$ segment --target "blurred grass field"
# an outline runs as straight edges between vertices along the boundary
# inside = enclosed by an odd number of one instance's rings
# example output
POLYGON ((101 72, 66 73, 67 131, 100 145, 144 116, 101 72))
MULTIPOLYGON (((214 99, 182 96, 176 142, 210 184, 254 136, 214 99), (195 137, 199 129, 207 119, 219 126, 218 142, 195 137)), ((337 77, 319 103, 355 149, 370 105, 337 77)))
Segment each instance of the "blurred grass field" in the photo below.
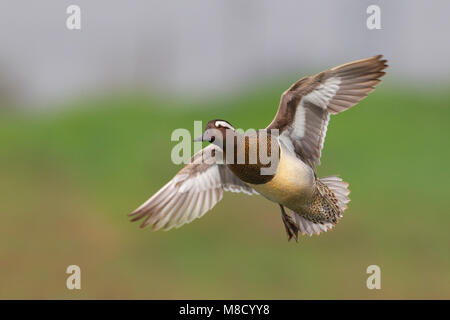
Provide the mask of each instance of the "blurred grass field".
POLYGON ((177 143, 170 141, 171 131, 182 127, 193 131, 193 120, 227 119, 237 128, 264 128, 273 118, 285 83, 253 90, 246 96, 220 97, 198 104, 155 99, 138 94, 118 94, 107 97, 75 100, 68 107, 49 112, 0 113, 0 298, 61 298, 212 299, 216 298, 259 299, 438 298, 450 298, 450 212, 449 181, 450 95, 449 91, 413 92, 383 85, 355 108, 331 118, 318 176, 337 174, 350 183, 352 201, 342 220, 334 230, 317 237, 301 237, 299 244, 287 241, 278 206, 261 197, 227 193, 219 204, 201 219, 170 232, 153 232, 128 221, 126 214, 138 206, 170 179, 182 167, 171 164, 170 150, 177 143), (80 265, 82 272, 82 291, 68 291, 65 286, 65 268, 71 264, 80 265), (373 264, 379 265, 382 272, 382 290, 368 290, 366 268, 373 264))

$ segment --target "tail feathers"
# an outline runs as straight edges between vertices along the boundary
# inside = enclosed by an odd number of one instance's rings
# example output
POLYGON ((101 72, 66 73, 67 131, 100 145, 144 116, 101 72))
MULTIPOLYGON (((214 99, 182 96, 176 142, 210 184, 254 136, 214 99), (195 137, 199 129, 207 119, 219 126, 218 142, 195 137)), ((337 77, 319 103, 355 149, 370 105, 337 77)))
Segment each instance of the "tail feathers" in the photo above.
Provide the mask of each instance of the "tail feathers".
MULTIPOLYGON (((350 200, 348 196, 350 192, 348 189, 349 185, 340 178, 335 176, 332 176, 319 179, 320 183, 329 189, 329 191, 325 190, 321 186, 319 189, 322 197, 326 199, 328 209, 336 208, 334 215, 333 221, 312 221, 308 219, 308 215, 306 215, 289 210, 290 218, 294 220, 297 225, 299 230, 302 235, 307 235, 311 236, 314 234, 318 235, 323 232, 330 231, 342 216, 343 211, 347 209, 347 204, 350 200)), ((321 209, 326 209, 322 207, 321 209)))
POLYGON ((323 184, 324 184, 333 192, 337 199, 337 204, 339 208, 341 213, 340 217, 342 217, 342 212, 347 209, 347 204, 350 200, 348 196, 350 192, 348 188, 349 184, 345 182, 340 178, 335 176, 328 176, 330 177, 326 177, 319 179, 323 184))
POLYGON ((301 215, 291 210, 290 213, 297 225, 299 230, 302 235, 307 235, 311 236, 314 234, 318 235, 323 232, 325 232, 332 229, 334 225, 333 224, 329 222, 323 223, 315 223, 305 218, 301 215))

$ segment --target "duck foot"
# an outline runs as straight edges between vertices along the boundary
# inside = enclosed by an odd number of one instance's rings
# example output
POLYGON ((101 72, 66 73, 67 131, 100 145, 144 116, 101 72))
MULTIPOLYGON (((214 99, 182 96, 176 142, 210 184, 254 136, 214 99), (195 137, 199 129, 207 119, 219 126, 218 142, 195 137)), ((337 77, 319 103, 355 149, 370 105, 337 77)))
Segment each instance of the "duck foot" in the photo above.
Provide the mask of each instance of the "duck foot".
POLYGON ((299 229, 297 225, 295 224, 290 216, 286 214, 284 207, 280 204, 281 212, 282 216, 282 220, 284 224, 288 237, 288 241, 289 241, 294 237, 297 243, 298 241, 298 233, 299 229))

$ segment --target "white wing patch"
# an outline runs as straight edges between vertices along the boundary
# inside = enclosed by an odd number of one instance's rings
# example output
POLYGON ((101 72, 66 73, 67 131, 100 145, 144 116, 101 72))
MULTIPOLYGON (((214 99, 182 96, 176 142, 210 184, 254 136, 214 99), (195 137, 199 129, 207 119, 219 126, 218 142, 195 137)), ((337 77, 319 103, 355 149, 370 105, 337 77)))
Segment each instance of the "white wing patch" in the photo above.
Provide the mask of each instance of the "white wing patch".
MULTIPOLYGON (((327 110, 328 103, 333 99, 339 89, 341 81, 340 77, 333 77, 328 79, 322 84, 321 84, 314 90, 310 93, 306 95, 300 100, 295 113, 294 120, 287 130, 282 133, 280 137, 290 151, 294 152, 294 146, 292 141, 298 141, 305 138, 306 130, 306 115, 304 102, 311 103, 324 110, 327 110)), ((327 119, 323 129, 324 130, 319 140, 320 146, 320 150, 322 149, 325 138, 329 118, 329 114, 327 114, 327 119)))
MULTIPOLYGON (((327 109, 328 104, 331 100, 336 94, 339 89, 339 86, 342 80, 338 77, 332 77, 328 79, 322 84, 321 84, 311 92, 305 96, 301 99, 300 104, 303 104, 305 100, 306 101, 313 104, 318 106, 325 110, 327 109)), ((298 106, 302 109, 302 105, 298 106)))
MULTIPOLYGON (((323 84, 321 84, 314 90, 310 93, 305 96, 299 101, 299 105, 296 109, 294 120, 292 124, 289 129, 285 131, 281 136, 285 135, 288 137, 284 137, 295 141, 304 138, 305 134, 306 124, 305 108, 304 105, 305 101, 313 104, 327 111, 327 105, 336 94, 339 89, 339 85, 341 82, 340 78, 336 77, 328 78, 323 84)), ((321 142, 323 143, 324 138, 321 142)))
POLYGON ((320 154, 321 156, 321 151, 323 148, 326 135, 329 121, 330 119, 330 115, 331 114, 327 113, 327 118, 325 124, 323 126, 322 137, 321 135, 320 142, 320 154))
POLYGON ((295 140, 303 138, 305 133, 305 111, 304 107, 301 105, 296 109, 295 116, 292 126, 293 130, 292 134, 292 138, 295 140))

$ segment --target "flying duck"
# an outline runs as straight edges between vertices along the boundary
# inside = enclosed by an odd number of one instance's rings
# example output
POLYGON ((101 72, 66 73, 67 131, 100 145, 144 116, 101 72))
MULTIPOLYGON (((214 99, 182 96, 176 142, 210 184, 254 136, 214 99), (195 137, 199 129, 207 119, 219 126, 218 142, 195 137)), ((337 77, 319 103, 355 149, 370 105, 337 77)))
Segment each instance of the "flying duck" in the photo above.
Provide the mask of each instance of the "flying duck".
POLYGON ((167 230, 180 226, 202 216, 220 201, 225 191, 242 192, 249 195, 258 194, 279 205, 288 240, 295 238, 298 242, 298 233, 305 235, 319 234, 330 230, 341 219, 349 201, 348 183, 336 176, 318 178, 315 172, 315 166, 320 164, 320 158, 330 116, 349 109, 373 91, 383 75, 387 60, 382 59, 381 54, 373 57, 347 63, 299 80, 282 94, 277 114, 269 126, 264 129, 249 133, 243 133, 224 120, 212 120, 207 123, 204 134, 196 140, 209 141, 209 145, 193 155, 190 162, 154 195, 129 215, 132 221, 143 219, 142 227, 152 225, 154 230, 162 229, 167 230), (263 162, 259 152, 252 160, 250 154, 252 149, 259 151, 264 149, 276 164, 263 162), (244 156, 238 162, 239 150, 243 150, 244 156))

